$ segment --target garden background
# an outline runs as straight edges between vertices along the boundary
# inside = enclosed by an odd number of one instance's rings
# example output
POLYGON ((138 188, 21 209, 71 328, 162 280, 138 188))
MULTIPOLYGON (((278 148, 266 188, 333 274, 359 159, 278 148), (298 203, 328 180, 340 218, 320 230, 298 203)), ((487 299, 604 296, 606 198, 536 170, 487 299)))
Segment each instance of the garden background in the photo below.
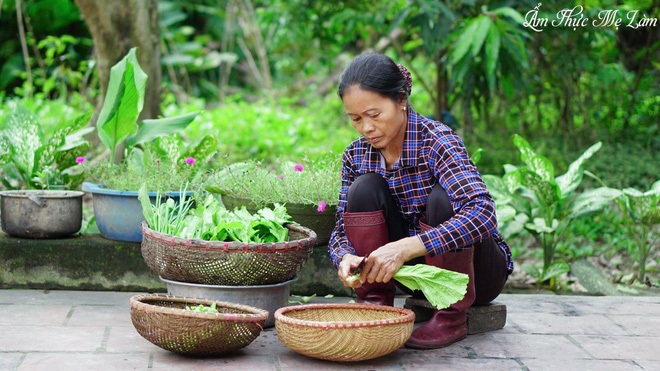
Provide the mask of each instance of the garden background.
MULTIPOLYGON (((356 135, 344 113, 336 88, 339 74, 353 56, 368 51, 385 53, 409 68, 413 76, 412 107, 449 125, 459 133, 498 203, 499 226, 511 247, 517 267, 508 288, 544 287, 559 291, 596 291, 575 276, 594 277, 603 272, 607 284, 624 294, 646 293, 658 286, 660 255, 658 251, 660 180, 660 31, 657 24, 640 27, 547 27, 540 33, 523 26, 526 14, 537 6, 537 1, 450 1, 408 0, 386 1, 237 0, 149 1, 55 0, 0 0, 0 131, 18 105, 35 113, 41 133, 24 131, 25 142, 51 137, 84 114, 92 114, 88 126, 94 128, 108 84, 109 70, 135 46, 140 64, 148 77, 144 106, 139 120, 175 116, 201 110, 196 119, 179 133, 143 144, 145 154, 153 150, 154 169, 125 170, 111 175, 123 184, 147 178, 157 187, 179 187, 184 176, 168 178, 157 170, 156 160, 173 152, 183 154, 208 139, 216 151, 197 164, 213 174, 236 162, 253 160, 272 170, 290 162, 313 166, 335 159, 356 135), (571 173, 572 185, 554 176, 571 173), (644 283, 639 279, 640 265, 646 266, 644 283), (591 148, 574 167, 569 166, 591 148)), ((55 160, 35 163, 27 177, 14 164, 31 147, 15 148, 6 132, 0 138, 1 189, 35 188, 64 183, 75 188, 85 177, 110 177, 94 169, 109 161, 119 163, 130 154, 122 148, 113 156, 91 129, 79 157, 86 159, 81 171, 60 172, 55 160)), ((544 1, 537 16, 554 19, 558 10, 581 5, 585 16, 595 20, 601 10, 617 10, 625 25, 628 11, 639 10, 638 17, 658 18, 660 8, 652 1, 588 1, 574 2, 544 1)), ((83 232, 95 232, 89 209, 83 232)), ((333 191, 334 182, 323 182, 321 191, 333 191)))

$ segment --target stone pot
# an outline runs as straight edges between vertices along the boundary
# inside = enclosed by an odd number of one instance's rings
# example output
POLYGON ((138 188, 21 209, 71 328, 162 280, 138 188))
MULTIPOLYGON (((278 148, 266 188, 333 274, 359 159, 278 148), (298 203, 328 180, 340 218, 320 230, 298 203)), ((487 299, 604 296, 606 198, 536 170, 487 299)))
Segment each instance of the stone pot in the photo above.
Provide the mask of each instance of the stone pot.
MULTIPOLYGON (((90 192, 93 196, 93 201, 95 220, 101 235, 109 239, 132 242, 142 242, 142 232, 140 226, 145 219, 142 212, 142 206, 139 200, 137 191, 122 191, 105 188, 105 186, 88 182, 84 182, 82 187, 83 191, 90 192)), ((171 198, 178 203, 181 195, 180 192, 167 192, 163 194, 167 198, 171 198)), ((151 202, 155 205, 157 192, 149 192, 151 202)), ((191 191, 186 193, 186 197, 190 197, 195 193, 191 191)))
POLYGON ((1 199, 1 226, 3 231, 13 236, 27 238, 41 239, 65 237, 80 231, 82 220, 82 202, 83 192, 75 191, 51 190, 19 190, 17 191, 6 191, 0 192, 1 199))
MULTIPOLYGON (((287 212, 292 218, 292 220, 316 232, 317 236, 317 246, 327 245, 331 234, 335 226, 335 222, 336 206, 329 206, 322 212, 317 212, 317 206, 304 204, 292 203, 286 203, 287 212)), ((232 210, 236 207, 245 206, 248 211, 252 213, 256 212, 260 208, 251 200, 238 198, 226 195, 222 195, 222 201, 227 209, 232 210)), ((274 207, 270 203, 267 207, 274 207)))

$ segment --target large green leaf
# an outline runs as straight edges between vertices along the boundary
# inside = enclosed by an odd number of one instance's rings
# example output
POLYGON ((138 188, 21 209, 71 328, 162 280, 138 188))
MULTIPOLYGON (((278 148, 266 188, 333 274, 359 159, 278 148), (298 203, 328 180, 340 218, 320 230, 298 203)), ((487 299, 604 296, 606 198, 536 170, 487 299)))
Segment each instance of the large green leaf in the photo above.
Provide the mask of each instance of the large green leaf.
POLYGON ((503 179, 494 175, 487 174, 482 177, 486 185, 488 190, 491 194, 498 204, 508 204, 511 200, 511 193, 509 189, 503 179))
POLYGON ((556 218, 552 220, 552 225, 548 226, 545 220, 541 218, 534 218, 533 223, 526 223, 524 227, 528 230, 534 232, 538 234, 545 233, 547 234, 552 233, 559 227, 559 222, 556 218))
POLYGON ((526 214, 521 213, 517 213, 514 219, 501 223, 498 216, 498 230, 501 234, 503 238, 507 239, 519 233, 524 230, 529 218, 526 214))
POLYGON ((560 190, 554 179, 548 181, 544 180, 536 173, 523 168, 522 171, 522 184, 526 187, 532 190, 540 202, 547 206, 551 206, 559 201, 560 190))
POLYGON ((14 164, 16 168, 22 175, 24 180, 32 178, 35 166, 38 162, 37 153, 43 144, 43 135, 36 115, 27 108, 21 105, 17 105, 15 109, 4 119, 4 135, 11 149, 11 160, 14 164))
POLYGON ((492 23, 489 16, 483 15, 476 18, 476 28, 473 41, 472 39, 472 54, 475 58, 481 50, 482 46, 488 35, 490 27, 492 23))
POLYGON ((581 182, 584 174, 583 163, 587 159, 591 158, 593 154, 601 148, 602 144, 603 143, 599 142, 589 148, 575 161, 570 165, 566 173, 560 176, 555 179, 561 190, 561 197, 565 198, 577 188, 581 182))
POLYGON ((103 144, 114 153, 116 147, 127 137, 137 130, 136 121, 143 108, 147 76, 140 67, 136 54, 136 49, 132 48, 126 56, 111 69, 110 77, 104 103, 97 122, 98 135, 103 144))
POLYGON ((496 9, 492 10, 493 13, 502 15, 510 18, 516 22, 517 23, 522 25, 524 23, 524 19, 520 13, 512 8, 508 7, 501 7, 496 9))
POLYGON ((653 193, 649 194, 642 194, 638 190, 630 189, 624 189, 623 191, 628 200, 629 211, 634 220, 638 221, 642 221, 651 211, 657 208, 658 200, 659 196, 653 193))
POLYGON ((469 277, 465 274, 455 272, 424 264, 417 264, 412 266, 408 265, 403 265, 392 277, 411 290, 421 290, 429 302, 438 309, 443 309, 463 298, 467 290, 467 285, 469 281, 469 277))
POLYGON ((518 148, 521 153, 521 159, 528 167, 531 170, 540 176, 543 181, 554 181, 554 168, 550 161, 545 157, 536 153, 528 142, 518 134, 515 134, 513 139, 514 145, 518 148))
POLYGON ((127 141, 127 146, 132 147, 138 144, 154 140, 156 138, 163 136, 168 136, 179 132, 184 129, 196 118, 200 111, 194 112, 169 118, 143 120, 139 127, 136 134, 130 137, 127 141))
POLYGON ((450 63, 451 65, 455 65, 459 61, 467 54, 471 47, 477 31, 477 24, 476 20, 472 20, 461 32, 458 38, 451 54, 450 63))
POLYGON ((486 42, 485 53, 486 51, 486 61, 485 65, 486 71, 486 75, 488 82, 489 88, 492 92, 495 88, 496 68, 498 62, 501 38, 500 33, 497 27, 493 27, 489 27, 488 36, 486 42))
POLYGON ((569 218, 574 218, 581 217, 600 210, 622 194, 620 190, 604 187, 588 190, 578 195, 573 203, 572 202, 569 218))
POLYGON ((544 269, 541 276, 541 280, 544 281, 548 280, 552 278, 555 278, 561 275, 570 271, 570 267, 565 261, 561 260, 557 260, 549 265, 546 269, 544 269))

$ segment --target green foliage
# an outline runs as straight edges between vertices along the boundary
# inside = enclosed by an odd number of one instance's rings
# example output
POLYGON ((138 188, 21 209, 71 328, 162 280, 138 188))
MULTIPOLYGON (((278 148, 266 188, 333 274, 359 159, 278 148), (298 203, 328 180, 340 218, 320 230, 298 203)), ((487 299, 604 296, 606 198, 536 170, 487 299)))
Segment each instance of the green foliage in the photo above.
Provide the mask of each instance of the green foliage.
POLYGON ((321 201, 329 205, 336 205, 341 184, 341 160, 338 156, 334 155, 315 161, 304 161, 300 164, 289 162, 283 162, 273 171, 268 170, 265 165, 252 161, 232 164, 210 176, 206 189, 210 192, 229 195, 238 198, 251 200, 258 205, 263 206, 275 203, 294 203, 316 205, 321 201))
POLYGON ((636 249, 636 253, 639 265, 639 278, 640 282, 644 282, 646 267, 646 261, 651 250, 654 246, 655 242, 660 235, 654 228, 660 224, 660 180, 654 183, 649 191, 643 193, 636 189, 632 188, 627 188, 622 191, 621 198, 618 203, 626 215, 626 225, 630 235, 635 238, 636 249))
POLYGON ((288 230, 284 225, 292 222, 284 206, 276 203, 273 209, 263 208, 254 214, 250 214, 244 207, 230 211, 224 208, 213 195, 201 196, 195 201, 196 206, 191 209, 193 201, 183 196, 178 205, 172 199, 168 199, 165 204, 159 204, 160 195, 157 195, 157 205, 151 205, 145 184, 140 189, 139 198, 143 206, 143 213, 151 228, 159 232, 169 234, 188 239, 200 239, 210 241, 230 241, 264 243, 271 243, 288 241, 288 230))
POLYGON ((36 115, 25 107, 18 105, 5 117, 0 135, 0 167, 5 175, 1 178, 3 185, 10 189, 19 189, 24 187, 28 189, 44 189, 54 186, 64 186, 74 189, 84 180, 83 168, 76 161, 78 157, 83 157, 87 154, 88 144, 82 137, 92 130, 83 128, 89 118, 90 114, 81 116, 61 128, 48 138, 44 136, 36 115))
POLYGON ((526 166, 517 168, 511 165, 505 165, 505 174, 502 178, 492 175, 485 175, 484 179, 497 203, 498 220, 500 215, 507 235, 520 231, 522 226, 535 237, 543 249, 543 270, 539 272, 533 267, 528 268, 541 282, 562 274, 566 266, 563 261, 553 262, 556 246, 571 220, 599 211, 610 202, 620 195, 620 191, 604 187, 591 190, 579 194, 575 192, 584 177, 584 162, 600 149, 602 143, 597 143, 588 149, 568 167, 568 172, 556 177, 554 167, 547 158, 536 153, 526 140, 516 134, 513 140, 520 153, 521 159, 526 166), (524 216, 516 218, 516 214, 524 216))
POLYGON ((156 205, 152 204, 149 196, 147 184, 144 182, 138 191, 138 199, 142 206, 142 210, 145 220, 154 231, 176 236, 180 235, 183 229, 186 227, 185 218, 193 204, 193 200, 187 197, 187 190, 188 184, 182 185, 180 189, 180 200, 176 204, 173 198, 167 198, 163 204, 162 200, 166 197, 157 191, 156 200, 156 205))

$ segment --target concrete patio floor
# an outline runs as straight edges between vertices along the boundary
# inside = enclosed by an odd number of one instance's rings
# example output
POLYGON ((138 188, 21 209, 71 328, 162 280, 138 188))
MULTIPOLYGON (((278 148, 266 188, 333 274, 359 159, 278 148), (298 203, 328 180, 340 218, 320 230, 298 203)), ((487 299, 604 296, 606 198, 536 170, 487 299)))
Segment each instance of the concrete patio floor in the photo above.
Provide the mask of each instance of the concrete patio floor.
MULTIPOLYGON (((201 370, 308 370, 313 369, 416 370, 640 370, 660 370, 660 297, 603 297, 503 294, 496 301, 507 306, 508 315, 506 327, 494 332, 472 335, 460 342, 441 350, 421 351, 402 348, 389 355, 374 360, 351 364, 333 363, 309 358, 291 351, 279 342, 274 328, 267 329, 249 346, 229 356, 209 358, 190 358, 168 352, 153 345, 138 334, 131 323, 128 300, 134 293, 72 291, 0 290, 0 370, 201 370)), ((313 302, 349 302, 349 298, 317 298, 313 302)), ((403 306, 403 298, 397 298, 396 306, 403 306)))

